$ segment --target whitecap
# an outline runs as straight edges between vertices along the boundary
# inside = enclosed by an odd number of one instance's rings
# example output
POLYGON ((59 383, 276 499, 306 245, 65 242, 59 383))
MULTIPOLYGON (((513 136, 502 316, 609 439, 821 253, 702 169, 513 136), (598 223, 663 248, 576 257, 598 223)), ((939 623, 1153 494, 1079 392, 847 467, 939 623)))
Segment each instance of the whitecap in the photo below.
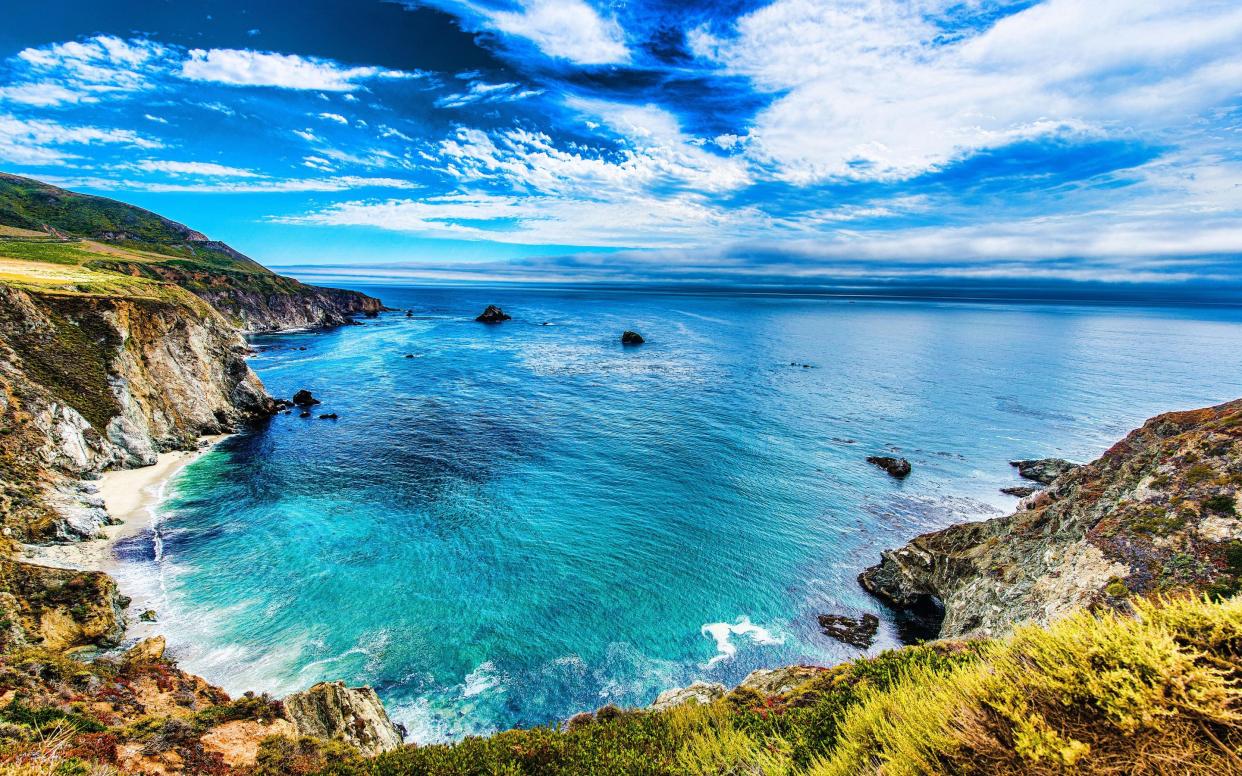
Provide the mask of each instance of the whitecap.
POLYGON ((764 645, 778 645, 784 643, 784 637, 775 636, 767 629, 751 622, 747 616, 741 616, 736 623, 719 622, 706 624, 701 627, 701 634, 712 638, 716 643, 718 654, 711 658, 702 668, 709 668, 736 655, 737 647, 733 642, 731 636, 748 636, 754 643, 764 645))
POLYGON ((461 694, 463 698, 473 697, 494 689, 499 689, 503 692, 502 682, 503 676, 497 672, 495 664, 491 661, 485 661, 474 670, 465 676, 463 688, 461 694))

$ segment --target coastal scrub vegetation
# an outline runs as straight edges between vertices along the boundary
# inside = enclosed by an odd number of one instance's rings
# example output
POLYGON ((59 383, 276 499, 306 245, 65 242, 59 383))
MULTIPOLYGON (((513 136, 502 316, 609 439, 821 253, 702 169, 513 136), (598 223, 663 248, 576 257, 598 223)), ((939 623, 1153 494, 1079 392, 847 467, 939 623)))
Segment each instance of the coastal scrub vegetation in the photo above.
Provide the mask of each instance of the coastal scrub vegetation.
MULTIPOLYGON (((325 763, 317 770, 282 771, 329 774, 746 774, 752 776, 817 776, 1028 773, 1147 774, 1215 774, 1242 771, 1242 688, 1242 598, 1218 602, 1185 598, 1137 604, 1137 615, 1078 613, 1046 629, 1030 626, 1003 640, 932 644, 892 651, 823 672, 791 692, 770 697, 742 688, 709 705, 684 705, 661 713, 607 708, 556 729, 515 730, 449 745, 405 747, 370 760, 325 763)), ((263 748, 268 767, 291 745, 272 739, 263 748)))

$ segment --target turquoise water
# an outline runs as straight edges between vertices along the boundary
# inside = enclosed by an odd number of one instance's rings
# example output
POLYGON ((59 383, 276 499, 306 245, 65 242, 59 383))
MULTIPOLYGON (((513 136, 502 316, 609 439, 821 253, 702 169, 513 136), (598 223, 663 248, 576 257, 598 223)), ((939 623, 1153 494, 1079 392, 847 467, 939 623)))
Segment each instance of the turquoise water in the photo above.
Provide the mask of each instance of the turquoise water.
POLYGON ((554 721, 606 703, 648 704, 660 690, 701 679, 734 684, 755 668, 800 662, 835 663, 858 653, 818 633, 816 614, 877 612, 884 621, 874 651, 897 644, 895 621, 857 588, 854 577, 880 553, 921 531, 1013 507, 996 488, 1016 482, 1008 459, 1052 455, 1089 460, 1150 414, 1242 397, 1242 317, 1237 310, 1155 309, 510 290, 367 288, 401 311, 342 329, 255 338, 254 366, 274 396, 309 387, 338 421, 279 416, 257 433, 235 437, 185 470, 172 485, 157 530, 123 546, 122 587, 161 614, 158 627, 183 665, 234 692, 253 688, 282 694, 330 677, 373 686, 418 742, 554 721), (895 450, 912 460, 914 473, 899 483, 863 461, 867 455, 895 450), (491 327, 470 320, 488 303, 500 303, 516 320, 491 327), (649 344, 627 350, 617 340, 623 328, 640 330, 649 344))

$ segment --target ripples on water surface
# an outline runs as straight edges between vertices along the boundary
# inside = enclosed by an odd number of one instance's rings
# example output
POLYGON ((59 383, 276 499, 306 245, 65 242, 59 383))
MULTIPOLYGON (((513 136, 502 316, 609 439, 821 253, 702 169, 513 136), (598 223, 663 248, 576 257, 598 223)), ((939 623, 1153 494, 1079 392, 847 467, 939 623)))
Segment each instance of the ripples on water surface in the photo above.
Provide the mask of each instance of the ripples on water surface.
POLYGON ((267 429, 231 440, 187 469, 172 487, 159 531, 124 546, 123 588, 161 613, 158 627, 184 665, 235 692, 250 688, 285 693, 331 677, 373 685, 420 742, 553 721, 602 704, 648 704, 660 690, 698 679, 734 684, 756 667, 842 661, 857 652, 818 633, 816 613, 876 611, 884 619, 876 650, 896 644, 894 623, 853 581, 881 549, 948 522, 996 514, 1014 504, 996 489, 1015 480, 1006 460, 1023 455, 1090 459, 1150 414, 1242 396, 1242 328, 1237 311, 893 302, 731 296, 381 288, 368 290, 402 310, 352 328, 255 338, 253 366, 277 397, 308 387, 340 421, 278 416, 267 429), (898 483, 863 459, 890 450, 910 458, 915 473, 898 483), (493 301, 516 318, 492 327, 470 319, 493 301), (648 345, 624 349, 617 340, 625 327, 641 331, 648 345))

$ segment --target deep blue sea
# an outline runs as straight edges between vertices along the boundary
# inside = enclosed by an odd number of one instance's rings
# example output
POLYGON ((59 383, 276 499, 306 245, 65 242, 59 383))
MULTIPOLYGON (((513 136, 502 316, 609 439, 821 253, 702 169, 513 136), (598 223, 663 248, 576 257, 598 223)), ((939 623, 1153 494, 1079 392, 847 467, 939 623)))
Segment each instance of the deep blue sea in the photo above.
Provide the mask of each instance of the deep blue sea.
POLYGON ((854 577, 886 548, 947 523, 999 514, 1016 503, 997 489, 1018 482, 1007 460, 1018 457, 1092 458, 1149 415, 1242 397, 1242 314, 1237 310, 888 301, 753 295, 363 287, 399 310, 351 328, 255 337, 253 367, 276 397, 307 387, 323 400, 312 419, 281 415, 255 433, 235 437, 187 468, 170 486, 157 529, 123 546, 122 588, 159 612, 158 626, 183 666, 234 692, 252 688, 281 694, 334 678, 375 686, 391 713, 420 742, 557 721, 604 704, 647 705, 659 691, 698 679, 734 684, 756 667, 844 661, 858 652, 819 633, 816 614, 876 612, 883 620, 877 651, 898 643, 892 616, 858 589, 854 577), (898 482, 863 459, 893 451, 911 460, 914 474, 898 482), (493 327, 472 320, 489 303, 501 304, 515 319, 493 327), (641 332, 648 344, 624 348, 618 338, 627 327, 641 332))

